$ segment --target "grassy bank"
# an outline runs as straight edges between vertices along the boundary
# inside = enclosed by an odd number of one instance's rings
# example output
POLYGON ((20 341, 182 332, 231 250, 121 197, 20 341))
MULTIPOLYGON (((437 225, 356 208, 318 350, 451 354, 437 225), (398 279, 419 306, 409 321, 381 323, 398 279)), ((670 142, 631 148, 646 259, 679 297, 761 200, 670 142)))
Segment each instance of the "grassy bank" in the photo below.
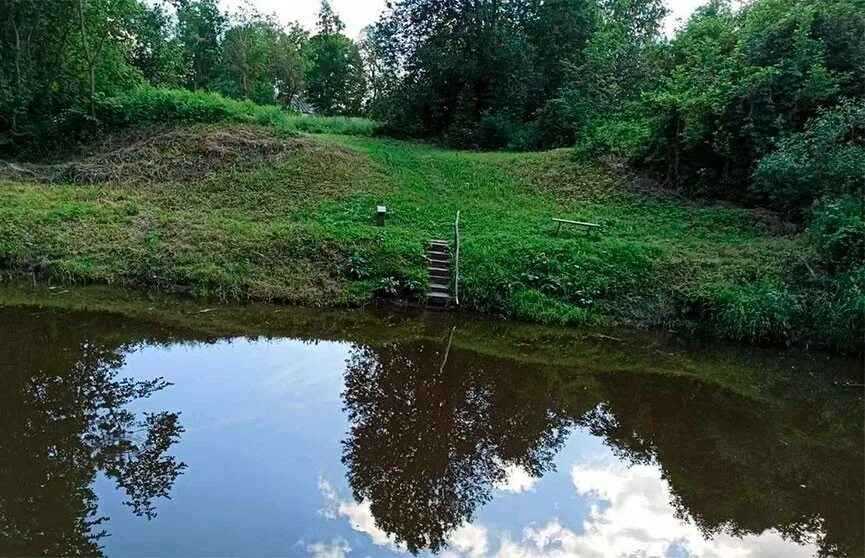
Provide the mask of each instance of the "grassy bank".
POLYGON ((804 234, 794 232, 773 216, 744 209, 682 203, 643 179, 574 161, 567 150, 531 154, 469 153, 360 136, 292 134, 257 125, 195 125, 186 128, 130 133, 97 144, 75 159, 50 165, 7 165, 0 187, 0 265, 8 276, 30 275, 50 281, 116 283, 226 299, 260 299, 319 305, 355 304, 396 295, 421 299, 426 288, 424 248, 430 238, 451 238, 455 211, 462 210, 462 303, 469 308, 549 323, 610 325, 619 324, 705 330, 721 336, 752 341, 801 342, 846 349, 858 348, 865 305, 857 277, 844 289, 833 289, 806 281, 813 251, 804 234), (567 230, 556 236, 551 216, 601 223, 601 232, 590 234, 567 230), (389 222, 384 229, 373 226, 373 210, 382 203, 388 206, 389 222))

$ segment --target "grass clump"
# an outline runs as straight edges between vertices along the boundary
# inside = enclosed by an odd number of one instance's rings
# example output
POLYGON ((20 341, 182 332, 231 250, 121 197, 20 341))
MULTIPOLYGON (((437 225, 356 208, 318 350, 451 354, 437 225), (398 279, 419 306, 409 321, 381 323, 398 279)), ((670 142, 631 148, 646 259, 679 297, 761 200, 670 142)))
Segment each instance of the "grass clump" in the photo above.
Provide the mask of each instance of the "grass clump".
POLYGON ((508 310, 513 316, 546 324, 563 325, 594 325, 602 321, 599 317, 582 308, 576 307, 559 299, 547 295, 535 289, 521 289, 510 296, 508 303, 508 310))
POLYGON ((755 283, 738 284, 724 283, 709 284, 703 287, 698 297, 704 305, 703 312, 706 318, 713 324, 716 331, 729 338, 753 341, 768 340, 782 342, 791 338, 803 318, 803 308, 790 287, 778 281, 766 280, 755 283))

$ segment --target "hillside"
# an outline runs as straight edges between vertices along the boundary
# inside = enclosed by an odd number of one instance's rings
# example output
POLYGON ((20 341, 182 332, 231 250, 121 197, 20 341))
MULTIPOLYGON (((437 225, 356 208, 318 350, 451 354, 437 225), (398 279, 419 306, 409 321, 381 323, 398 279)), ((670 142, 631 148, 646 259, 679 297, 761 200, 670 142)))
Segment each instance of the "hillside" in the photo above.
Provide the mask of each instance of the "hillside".
POLYGON ((704 329, 721 336, 753 341, 800 342, 844 348, 855 348, 862 325, 854 293, 824 291, 804 280, 812 250, 804 236, 766 212, 678 201, 651 183, 619 170, 574 161, 569 150, 534 153, 474 153, 366 137, 279 134, 270 128, 239 125, 199 125, 120 134, 92 146, 75 159, 44 164, 0 164, 0 267, 8 278, 32 277, 57 282, 113 283, 225 299, 269 300, 311 305, 356 304, 395 297, 419 299, 427 288, 424 249, 430 238, 451 238, 455 211, 462 210, 462 304, 469 308, 549 323, 657 326, 678 329, 704 329), (590 234, 568 229, 556 236, 552 216, 601 223, 602 231, 590 234), (387 227, 374 227, 374 211, 377 204, 388 206, 387 227))

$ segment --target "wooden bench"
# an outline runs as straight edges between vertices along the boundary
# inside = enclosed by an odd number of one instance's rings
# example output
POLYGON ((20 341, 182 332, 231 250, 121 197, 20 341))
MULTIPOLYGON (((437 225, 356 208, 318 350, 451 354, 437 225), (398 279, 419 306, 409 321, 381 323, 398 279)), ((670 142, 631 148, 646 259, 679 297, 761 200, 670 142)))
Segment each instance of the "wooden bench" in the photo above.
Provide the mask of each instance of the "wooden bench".
POLYGON ((583 227, 587 231, 601 226, 594 223, 582 222, 557 218, 552 218, 552 221, 558 224, 556 232, 557 236, 560 233, 562 225, 563 224, 573 225, 583 227))

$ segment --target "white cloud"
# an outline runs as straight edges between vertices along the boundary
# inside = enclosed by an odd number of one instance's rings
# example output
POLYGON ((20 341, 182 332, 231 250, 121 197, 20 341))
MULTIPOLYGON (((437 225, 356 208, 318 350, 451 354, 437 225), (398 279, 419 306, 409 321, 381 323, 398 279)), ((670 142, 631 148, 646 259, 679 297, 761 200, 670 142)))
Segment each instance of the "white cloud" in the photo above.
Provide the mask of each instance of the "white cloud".
POLYGON ((352 549, 344 539, 337 537, 329 544, 320 542, 307 545, 306 548, 308 552, 316 558, 344 558, 352 549))
MULTIPOLYGON (((572 468, 570 478, 579 496, 589 504, 589 515, 580 526, 564 526, 557 517, 535 526, 525 527, 515 538, 509 531, 493 532, 482 524, 462 524, 448 538, 448 545, 439 558, 554 558, 663 557, 675 549, 693 557, 712 558, 801 558, 814 555, 815 546, 800 546, 784 539, 775 530, 739 538, 722 533, 707 541, 693 522, 677 518, 670 500, 670 489, 659 468, 653 465, 626 466, 610 457, 579 463, 572 468)), ((359 502, 339 500, 329 483, 320 480, 319 486, 325 499, 334 502, 337 515, 348 519, 352 529, 369 536, 375 545, 405 553, 405 547, 396 544, 394 537, 376 526, 368 501, 359 502)), ((531 484, 514 480, 512 493, 531 489, 531 484)))
POLYGON ((689 555, 709 558, 760 557, 784 557, 813 556, 815 548, 803 547, 783 539, 775 530, 739 538, 722 533, 710 540, 705 540, 698 528, 691 522, 677 518, 669 497, 670 491, 668 483, 662 478, 660 468, 652 465, 637 465, 629 468, 617 461, 611 461, 606 466, 598 464, 577 464, 571 471, 572 481, 580 496, 593 500, 588 519, 584 523, 582 532, 576 536, 564 529, 554 530, 552 534, 536 540, 542 542, 557 541, 565 548, 575 550, 581 556, 664 556, 671 547, 683 548, 689 555))
POLYGON ((329 519, 335 519, 339 504, 338 498, 335 490, 331 484, 327 480, 320 476, 318 483, 318 487, 324 500, 324 507, 318 513, 329 519))
POLYGON ((371 538, 373 543, 378 546, 388 546, 395 550, 399 551, 403 550, 396 542, 394 537, 388 534, 375 524, 375 520, 370 508, 370 502, 365 500, 359 503, 352 501, 340 501, 338 511, 339 515, 347 518, 352 528, 356 531, 367 534, 371 538))
POLYGON ((504 492, 519 493, 533 490, 534 486, 538 479, 532 476, 523 468, 517 465, 507 465, 505 469, 506 476, 503 482, 496 483, 495 488, 504 492))
POLYGON ((448 539, 448 547, 450 551, 456 553, 461 556, 465 556, 473 558, 478 558, 486 556, 488 551, 488 540, 487 529, 481 526, 470 524, 463 524, 452 532, 448 539))

